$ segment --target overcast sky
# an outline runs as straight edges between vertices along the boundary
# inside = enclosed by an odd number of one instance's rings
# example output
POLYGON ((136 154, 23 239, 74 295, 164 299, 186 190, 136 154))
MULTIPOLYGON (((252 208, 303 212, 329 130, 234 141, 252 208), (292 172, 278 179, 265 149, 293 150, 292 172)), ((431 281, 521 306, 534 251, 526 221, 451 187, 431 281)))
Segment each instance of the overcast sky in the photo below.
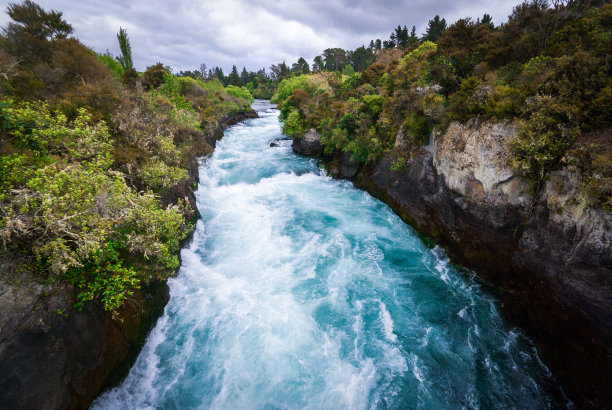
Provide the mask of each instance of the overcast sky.
MULTIPOLYGON (((75 27, 75 34, 83 43, 99 52, 109 50, 114 56, 119 53, 116 35, 120 27, 126 28, 131 42, 135 66, 139 71, 159 61, 173 67, 175 71, 198 68, 203 61, 210 67, 221 66, 226 75, 234 64, 240 69, 244 66, 253 71, 285 60, 289 65, 302 56, 311 62, 313 57, 330 47, 354 49, 376 38, 387 39, 396 25, 416 26, 419 35, 425 31, 428 20, 437 14, 445 18, 449 24, 463 17, 480 17, 485 13, 492 15, 495 24, 505 22, 512 9, 521 0, 503 0, 492 2, 483 0, 407 1, 377 0, 318 0, 304 1, 282 0, 165 0, 38 0, 42 8, 64 11, 64 18, 75 27)), ((9 20, 4 12, 0 18, 0 23, 3 27, 9 20)))

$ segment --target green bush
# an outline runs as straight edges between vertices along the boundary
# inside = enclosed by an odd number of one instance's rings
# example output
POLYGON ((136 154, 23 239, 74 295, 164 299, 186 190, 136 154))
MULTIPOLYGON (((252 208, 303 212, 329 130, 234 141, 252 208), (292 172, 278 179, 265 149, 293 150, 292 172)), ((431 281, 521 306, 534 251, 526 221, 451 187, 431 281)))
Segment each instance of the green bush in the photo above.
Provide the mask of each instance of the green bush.
POLYGON ((253 97, 249 91, 246 87, 240 87, 232 85, 228 85, 225 90, 228 94, 232 95, 238 98, 240 98, 250 103, 254 101, 253 97))
POLYGON ((572 124, 565 111, 553 97, 547 96, 536 96, 527 108, 529 114, 528 119, 520 121, 519 136, 510 143, 513 155, 511 163, 517 172, 537 184, 543 180, 546 174, 560 159, 575 140, 579 132, 579 128, 572 124))
POLYGON ((302 89, 308 91, 310 87, 309 87, 307 79, 307 75, 301 75, 294 77, 288 78, 281 81, 277 88, 276 94, 272 97, 271 102, 276 103, 280 103, 287 99, 295 89, 302 89))
POLYGON ((120 63, 116 59, 111 56, 107 54, 98 54, 99 60, 106 65, 109 69, 112 75, 117 78, 121 78, 124 72, 124 70, 120 63))
POLYGON ((298 109, 292 108, 289 112, 283 124, 282 132, 287 135, 293 137, 299 137, 303 135, 303 128, 302 121, 299 114, 298 109))
MULTIPOLYGON (((139 194, 127 185, 121 174, 110 169, 113 162, 113 141, 105 124, 93 121, 85 109, 79 110, 76 118, 70 121, 62 113, 50 110, 45 103, 30 103, 14 104, 6 101, 0 105, 3 130, 21 152, 0 156, 0 173, 3 177, 0 192, 2 215, 0 223, 0 237, 5 247, 23 248, 32 253, 47 272, 72 282, 80 288, 78 308, 86 301, 96 299, 101 301, 105 309, 114 313, 141 280, 132 268, 124 265, 115 253, 122 249, 149 260, 151 265, 167 275, 179 265, 176 252, 188 229, 184 221, 184 209, 177 205, 163 209, 152 194, 139 194)), ((166 167, 171 171, 160 177, 175 180, 186 176, 185 170, 166 167)))

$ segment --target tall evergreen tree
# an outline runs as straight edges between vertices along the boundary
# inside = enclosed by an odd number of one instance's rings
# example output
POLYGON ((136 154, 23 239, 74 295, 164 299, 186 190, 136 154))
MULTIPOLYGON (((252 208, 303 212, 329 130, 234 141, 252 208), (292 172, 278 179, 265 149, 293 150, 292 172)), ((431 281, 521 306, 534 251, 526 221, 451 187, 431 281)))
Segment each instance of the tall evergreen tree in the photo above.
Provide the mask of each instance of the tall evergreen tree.
POLYGON ((214 70, 214 76, 225 85, 226 81, 223 71, 220 67, 215 67, 214 70))
POLYGON ((226 81, 226 85, 231 85, 238 86, 242 85, 241 83, 241 79, 236 66, 234 64, 231 72, 228 76, 226 81))
POLYGON ((132 53, 131 48, 130 42, 126 30, 120 27, 120 30, 117 36, 121 52, 121 55, 116 58, 126 72, 127 71, 133 69, 132 53))
POLYGON ((444 18, 440 19, 439 15, 436 15, 433 20, 429 20, 427 29, 422 39, 424 41, 430 41, 435 42, 439 39, 446 28, 447 27, 446 22, 444 18))
POLYGON ((243 68, 240 75, 242 85, 246 85, 250 80, 250 77, 248 71, 247 72, 246 67, 243 66, 243 68))
POLYGON ((408 39, 408 46, 412 46, 417 43, 418 43, 418 38, 416 34, 416 27, 413 25, 410 35, 408 39))

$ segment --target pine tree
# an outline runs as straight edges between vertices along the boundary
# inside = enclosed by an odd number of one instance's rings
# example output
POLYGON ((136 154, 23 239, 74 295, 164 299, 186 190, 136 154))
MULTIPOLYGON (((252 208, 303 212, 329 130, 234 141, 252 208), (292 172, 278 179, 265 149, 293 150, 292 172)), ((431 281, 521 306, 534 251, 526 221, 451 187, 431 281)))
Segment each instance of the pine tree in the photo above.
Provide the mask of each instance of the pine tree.
POLYGON ((436 42, 442 35, 447 26, 444 18, 440 19, 439 15, 436 15, 433 20, 429 20, 427 29, 422 39, 424 41, 429 41, 436 42))
POLYGON ((133 69, 132 53, 131 48, 130 42, 125 29, 121 28, 117 36, 121 52, 121 55, 116 58, 123 68, 125 72, 126 71, 133 69))
POLYGON ((238 86, 242 85, 241 83, 241 79, 236 66, 234 65, 233 65, 231 73, 228 75, 227 80, 227 84, 225 85, 231 85, 238 86))

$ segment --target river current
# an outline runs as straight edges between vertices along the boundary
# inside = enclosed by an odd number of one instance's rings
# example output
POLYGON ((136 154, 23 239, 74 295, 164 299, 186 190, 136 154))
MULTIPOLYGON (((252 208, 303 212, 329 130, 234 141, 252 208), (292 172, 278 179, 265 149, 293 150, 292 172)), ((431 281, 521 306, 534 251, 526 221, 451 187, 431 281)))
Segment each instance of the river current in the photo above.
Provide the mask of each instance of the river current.
POLYGON ((546 408, 559 406, 562 395, 546 367, 539 360, 534 346, 519 330, 504 322, 497 300, 469 274, 456 270, 438 248, 431 249, 384 204, 345 181, 332 180, 320 170, 315 160, 293 155, 290 141, 282 140, 279 147, 270 147, 269 141, 283 138, 277 110, 262 102, 254 103, 261 118, 248 120, 232 127, 218 143, 214 154, 201 162, 197 200, 201 215, 191 244, 182 251, 182 265, 178 276, 169 281, 171 298, 130 373, 121 385, 103 394, 92 406, 97 409, 151 408, 168 409, 212 408, 217 409, 373 409, 546 408))

